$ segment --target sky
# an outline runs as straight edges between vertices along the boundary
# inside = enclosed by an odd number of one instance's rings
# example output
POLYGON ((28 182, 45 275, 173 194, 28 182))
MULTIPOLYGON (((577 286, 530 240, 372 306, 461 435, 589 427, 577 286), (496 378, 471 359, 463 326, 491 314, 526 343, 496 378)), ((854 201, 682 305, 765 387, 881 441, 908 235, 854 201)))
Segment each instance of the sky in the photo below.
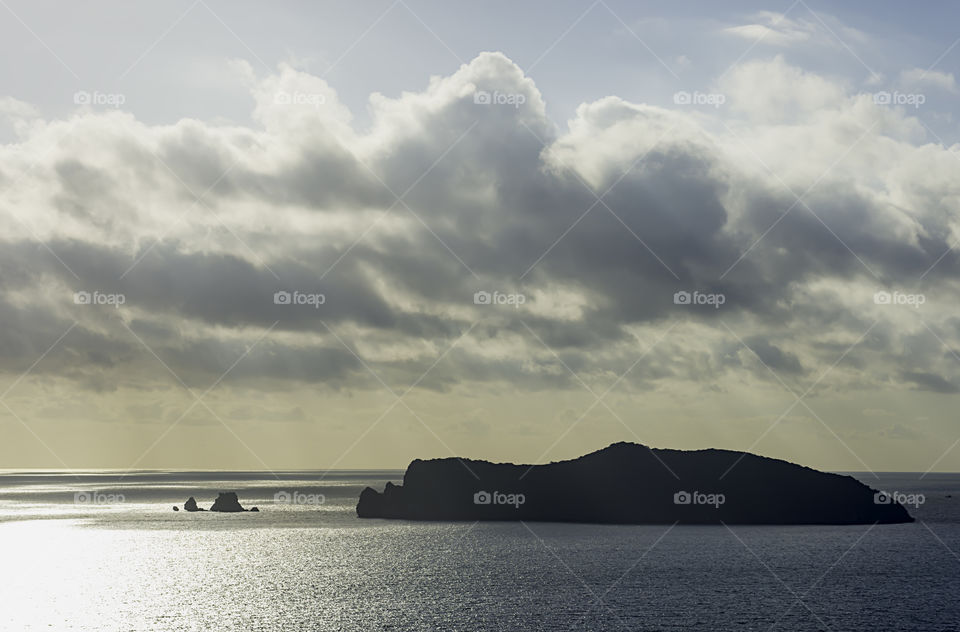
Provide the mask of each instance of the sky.
POLYGON ((571 458, 619 440, 666 448, 744 450, 833 471, 960 471, 960 320, 955 312, 960 275, 959 27, 956 4, 926 2, 921 13, 899 2, 483 2, 285 2, 58 3, 2 0, 0 16, 0 468, 249 469, 402 468, 413 459, 454 456, 532 463, 571 458))

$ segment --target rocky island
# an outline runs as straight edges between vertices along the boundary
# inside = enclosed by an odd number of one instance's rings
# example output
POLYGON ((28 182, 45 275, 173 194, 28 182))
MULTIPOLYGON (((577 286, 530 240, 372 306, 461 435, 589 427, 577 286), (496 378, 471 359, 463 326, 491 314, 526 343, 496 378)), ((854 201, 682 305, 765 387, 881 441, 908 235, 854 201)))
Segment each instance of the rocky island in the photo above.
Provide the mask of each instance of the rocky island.
MULTIPOLYGON (((195 498, 191 496, 184 504, 184 510, 189 512, 206 511, 203 509, 198 507, 195 498)), ((177 510, 175 506, 174 510, 177 510)))
POLYGON ((210 509, 213 512, 242 512, 247 510, 242 507, 238 499, 238 495, 234 492, 220 492, 210 509))
POLYGON ((822 472, 793 463, 742 452, 713 449, 693 451, 654 449, 636 443, 618 443, 575 459, 534 466, 451 458, 413 461, 406 470, 401 487, 388 482, 382 493, 368 487, 361 493, 357 507, 358 517, 448 521, 463 520, 509 520, 632 524, 697 524, 840 525, 913 522, 903 506, 850 476, 822 472))
MULTIPOLYGON (((258 507, 253 507, 249 510, 242 507, 239 502, 238 495, 234 492, 220 492, 209 511, 214 512, 259 512, 258 507)), ((201 512, 206 511, 198 506, 194 497, 191 496, 184 504, 184 510, 188 512, 201 512)), ((178 507, 174 506, 172 511, 179 511, 178 507)))

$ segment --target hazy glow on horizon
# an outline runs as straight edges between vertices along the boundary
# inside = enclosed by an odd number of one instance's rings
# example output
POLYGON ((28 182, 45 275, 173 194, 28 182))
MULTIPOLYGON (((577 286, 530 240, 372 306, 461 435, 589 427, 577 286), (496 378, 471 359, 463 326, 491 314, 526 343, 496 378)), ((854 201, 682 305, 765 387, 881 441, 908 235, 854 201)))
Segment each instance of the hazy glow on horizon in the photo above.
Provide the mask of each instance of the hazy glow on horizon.
POLYGON ((835 14, 828 5, 797 3, 785 16, 748 1, 722 11, 704 5, 696 20, 660 4, 642 11, 631 3, 558 4, 549 12, 503 5, 513 18, 503 27, 474 6, 462 15, 443 5, 410 3, 278 9, 265 16, 247 5, 210 2, 138 9, 115 2, 64 11, 18 2, 0 29, 0 47, 20 62, 0 71, 0 348, 1 467, 261 469, 403 467, 412 459, 452 455, 535 463, 569 458, 623 439, 665 448, 746 450, 831 470, 960 470, 956 405, 960 383, 960 322, 957 318, 960 164, 954 36, 918 19, 878 19, 863 2, 835 14))

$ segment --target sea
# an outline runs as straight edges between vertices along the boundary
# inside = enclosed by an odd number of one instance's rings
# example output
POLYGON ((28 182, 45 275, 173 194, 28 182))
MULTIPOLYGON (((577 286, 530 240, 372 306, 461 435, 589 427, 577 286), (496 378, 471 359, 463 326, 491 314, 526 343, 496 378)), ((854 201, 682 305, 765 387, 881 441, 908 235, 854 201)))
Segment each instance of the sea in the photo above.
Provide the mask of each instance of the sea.
MULTIPOLYGON (((911 501, 912 524, 843 526, 631 526, 506 522, 428 523, 356 518, 355 507, 360 490, 402 480, 402 471, 187 472, 183 471, 0 471, 0 630, 243 631, 431 631, 772 630, 795 631, 960 630, 960 474, 850 473, 870 486, 911 501), (208 509, 219 491, 237 491, 242 504, 260 511, 238 514, 183 512, 182 505, 189 496, 208 509)), ((578 490, 570 490, 570 503, 577 502, 578 490)))

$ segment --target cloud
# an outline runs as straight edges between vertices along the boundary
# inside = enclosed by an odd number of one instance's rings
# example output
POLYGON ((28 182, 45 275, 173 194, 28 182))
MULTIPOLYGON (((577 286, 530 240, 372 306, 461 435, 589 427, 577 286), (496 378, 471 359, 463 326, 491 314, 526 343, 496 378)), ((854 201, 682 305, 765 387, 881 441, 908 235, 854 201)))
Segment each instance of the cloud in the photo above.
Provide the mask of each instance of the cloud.
POLYGON ((756 22, 725 28, 724 33, 756 42, 762 42, 770 45, 784 47, 809 41, 817 30, 812 23, 790 19, 780 13, 765 11, 751 16, 756 22))
POLYGON ((824 111, 836 111, 848 107, 849 91, 845 84, 788 64, 783 56, 778 55, 771 60, 752 61, 737 66, 721 80, 720 89, 727 97, 730 108, 749 116, 754 120, 781 124, 791 120, 809 122, 811 118, 824 111))
POLYGON ((913 68, 914 69, 905 70, 900 73, 900 80, 902 84, 912 87, 921 87, 925 86, 932 87, 953 93, 957 93, 957 84, 954 75, 951 73, 929 69, 913 68))
POLYGON ((915 371, 908 371, 903 373, 903 379, 922 390, 927 390, 939 393, 955 393, 960 392, 960 387, 941 376, 927 372, 915 371))
MULTIPOLYGON (((730 377, 766 384, 777 382, 755 359, 790 382, 820 374, 856 344, 832 375, 837 390, 893 386, 949 393, 960 376, 936 340, 906 346, 926 335, 915 309, 873 302, 877 289, 926 292, 923 319, 953 342, 947 305, 932 299, 955 292, 959 261, 946 253, 957 235, 955 157, 948 148, 926 142, 912 114, 878 105, 842 81, 793 67, 782 57, 742 64, 719 83, 730 107, 708 115, 606 97, 581 105, 564 129, 552 125, 537 85, 503 54, 485 52, 447 77, 434 77, 422 91, 370 98, 371 126, 355 130, 350 112, 324 80, 285 66, 261 79, 245 73, 255 102, 254 126, 217 125, 187 118, 171 125, 148 125, 121 111, 77 110, 68 120, 30 121, 18 143, 0 148, 8 194, 3 201, 0 300, 4 370, 23 370, 75 321, 77 326, 37 369, 91 390, 170 382, 171 377, 153 353, 190 386, 210 385, 247 351, 248 356, 222 379, 260 388, 299 384, 338 389, 418 386, 439 391, 476 383, 499 383, 522 389, 578 388, 579 377, 611 381, 629 370, 623 388, 683 387, 730 377), (77 290, 123 294, 122 308, 74 304, 77 290), (278 291, 323 295, 323 304, 276 304, 278 291), (477 291, 524 296, 524 302, 475 304, 477 291), (723 297, 722 305, 676 302, 677 292, 723 297), (443 353, 444 369, 417 382, 443 353), (653 344, 671 324, 676 332, 653 344)), ((8 118, 33 115, 21 105, 2 110, 8 118)), ((789 21, 778 27, 795 39, 803 26, 789 21)))
POLYGON ((867 42, 868 38, 863 32, 845 25, 830 16, 816 14, 811 10, 794 6, 788 12, 793 11, 793 15, 770 11, 761 11, 749 16, 750 23, 727 27, 721 31, 725 34, 750 41, 752 45, 763 45, 784 48, 798 48, 802 46, 813 46, 827 48, 845 48, 848 42, 852 44, 859 44, 867 42))

